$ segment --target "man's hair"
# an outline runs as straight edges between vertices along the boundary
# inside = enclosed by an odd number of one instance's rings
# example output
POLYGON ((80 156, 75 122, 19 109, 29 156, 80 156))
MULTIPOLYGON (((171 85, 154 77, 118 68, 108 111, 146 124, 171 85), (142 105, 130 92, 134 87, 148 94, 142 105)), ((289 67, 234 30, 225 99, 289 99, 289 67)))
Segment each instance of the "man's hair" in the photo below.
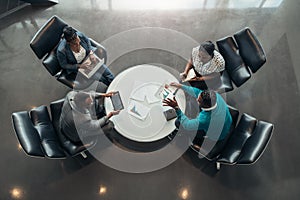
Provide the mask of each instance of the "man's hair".
POLYGON ((214 55, 214 53, 213 53, 215 49, 215 45, 210 41, 206 41, 203 43, 201 43, 199 50, 202 51, 206 51, 209 55, 213 57, 214 55))
POLYGON ((82 106, 85 104, 85 101, 90 95, 86 93, 82 92, 79 92, 75 95, 74 96, 73 100, 76 105, 81 107, 82 106))
POLYGON ((69 26, 66 26, 63 30, 63 37, 67 40, 65 41, 70 42, 75 39, 76 35, 76 30, 69 26))
POLYGON ((210 90, 204 90, 200 95, 202 99, 201 103, 201 107, 205 108, 209 108, 215 105, 216 103, 216 93, 214 91, 210 90))

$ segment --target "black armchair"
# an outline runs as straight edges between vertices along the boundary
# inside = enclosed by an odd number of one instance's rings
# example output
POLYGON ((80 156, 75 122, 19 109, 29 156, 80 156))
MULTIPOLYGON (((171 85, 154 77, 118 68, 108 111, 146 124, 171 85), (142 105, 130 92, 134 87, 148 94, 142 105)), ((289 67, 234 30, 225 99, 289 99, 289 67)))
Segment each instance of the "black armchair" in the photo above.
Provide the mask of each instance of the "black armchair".
POLYGON ((270 123, 262 121, 258 121, 254 118, 246 114, 243 114, 239 123, 235 131, 232 135, 228 143, 217 160, 217 165, 224 164, 230 165, 239 164, 252 164, 257 161, 264 151, 268 143, 271 138, 274 126, 270 123))
MULTIPOLYGON (((56 55, 56 51, 58 44, 61 39, 64 27, 67 26, 67 23, 57 16, 53 16, 41 27, 32 39, 30 43, 30 47, 39 59, 43 59, 42 63, 50 74, 56 78, 60 82, 66 85, 71 88, 80 90, 86 88, 92 84, 93 80, 86 79, 82 78, 79 80, 76 79, 76 73, 69 74, 63 69, 61 67, 58 62, 56 55)), ((93 39, 89 38, 91 42, 92 46, 96 47, 102 51, 102 55, 99 57, 104 58, 105 64, 107 60, 107 56, 105 48, 101 45, 95 41, 93 39)))
POLYGON ((59 129, 59 120, 64 99, 63 99, 50 103, 50 108, 52 119, 51 121, 48 110, 46 106, 42 106, 35 108, 28 112, 26 111, 16 112, 12 114, 12 121, 15 132, 18 140, 23 149, 27 155, 36 157, 59 158, 65 158, 67 155, 74 156, 81 154, 85 158, 86 156, 85 151, 95 146, 97 142, 97 138, 91 138, 90 141, 86 141, 85 145, 81 143, 76 143, 71 142, 68 138, 63 135, 59 129))
POLYGON ((238 164, 252 164, 256 162, 263 153, 268 143, 271 138, 273 130, 273 124, 263 121, 259 121, 255 118, 247 114, 242 114, 241 118, 237 126, 236 125, 238 118, 239 112, 235 108, 229 107, 233 122, 228 135, 225 139, 216 143, 206 138, 207 144, 203 143, 201 147, 197 144, 192 143, 190 147, 193 151, 211 161, 216 162, 217 169, 220 169, 221 164, 231 165, 238 164), (214 145, 212 149, 212 145, 214 145))
POLYGON ((234 34, 233 37, 229 36, 218 40, 216 42, 218 49, 225 61, 225 70, 221 76, 221 80, 222 84, 215 91, 222 92, 227 92, 233 90, 231 79, 238 88, 251 78, 250 69, 254 73, 266 62, 266 56, 262 47, 255 34, 247 27, 239 31, 234 34), (226 71, 229 75, 226 76, 226 71))

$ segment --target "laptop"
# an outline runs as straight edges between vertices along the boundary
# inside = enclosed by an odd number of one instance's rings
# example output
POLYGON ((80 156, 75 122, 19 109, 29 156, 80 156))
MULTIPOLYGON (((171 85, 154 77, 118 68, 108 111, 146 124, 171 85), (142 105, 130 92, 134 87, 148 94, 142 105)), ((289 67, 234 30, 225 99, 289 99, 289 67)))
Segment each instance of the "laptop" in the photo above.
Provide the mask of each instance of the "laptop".
POLYGON ((83 69, 84 68, 80 68, 79 71, 80 72, 87 78, 89 79, 91 77, 102 67, 104 63, 104 59, 100 59, 96 54, 93 54, 96 59, 95 60, 97 61, 93 62, 92 62, 91 58, 90 60, 90 55, 86 57, 84 61, 83 60, 82 64, 86 64, 87 66, 87 68, 83 69))

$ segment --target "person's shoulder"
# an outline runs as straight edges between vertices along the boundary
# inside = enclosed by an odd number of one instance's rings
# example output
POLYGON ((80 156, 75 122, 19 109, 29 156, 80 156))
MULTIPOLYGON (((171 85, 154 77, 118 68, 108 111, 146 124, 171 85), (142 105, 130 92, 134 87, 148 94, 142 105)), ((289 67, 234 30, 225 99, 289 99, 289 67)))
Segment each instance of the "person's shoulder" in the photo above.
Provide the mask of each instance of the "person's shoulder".
POLYGON ((214 50, 213 54, 214 52, 214 57, 218 58, 222 58, 223 60, 223 57, 220 53, 219 51, 215 50, 214 50))
POLYGON ((76 32, 79 37, 86 37, 86 35, 82 32, 78 31, 76 32))
POLYGON ((61 39, 58 45, 57 50, 59 51, 63 51, 65 49, 66 45, 67 44, 65 39, 61 39))
POLYGON ((67 93, 66 97, 68 100, 73 99, 73 97, 79 92, 75 91, 71 90, 73 91, 71 91, 67 93))
POLYGON ((193 48, 192 49, 192 53, 197 53, 198 54, 200 46, 199 44, 198 46, 197 46, 193 48))
POLYGON ((212 60, 216 66, 217 65, 219 67, 224 68, 225 66, 225 61, 222 55, 216 50, 214 50, 214 55, 212 60))

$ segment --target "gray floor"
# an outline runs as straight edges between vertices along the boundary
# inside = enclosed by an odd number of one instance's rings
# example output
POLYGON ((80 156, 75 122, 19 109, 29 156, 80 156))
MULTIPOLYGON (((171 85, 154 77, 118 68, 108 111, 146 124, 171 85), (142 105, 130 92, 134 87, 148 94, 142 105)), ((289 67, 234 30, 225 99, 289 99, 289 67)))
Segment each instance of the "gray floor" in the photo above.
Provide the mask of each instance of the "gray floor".
POLYGON ((299 60, 300 44, 298 34, 300 26, 299 17, 300 4, 298 0, 257 0, 247 1, 227 0, 197 1, 187 0, 184 4, 179 1, 152 1, 143 3, 133 3, 133 1, 109 0, 65 0, 52 7, 34 7, 28 6, 0 20, 0 68, 2 72, 0 76, 1 106, 1 142, 0 149, 2 153, 0 165, 0 199, 14 199, 13 191, 20 190, 19 199, 33 200, 44 199, 77 199, 111 199, 115 200, 140 199, 146 200, 161 199, 183 199, 180 195, 185 188, 188 193, 187 199, 243 199, 247 200, 274 199, 299 199, 300 172, 296 169, 300 166, 299 136, 300 102, 299 89, 300 75, 299 60), (152 172, 140 174, 134 174, 116 171, 93 159, 69 158, 65 160, 52 160, 27 157, 18 147, 18 143, 11 125, 11 113, 15 111, 27 110, 63 97, 69 89, 52 78, 28 46, 30 40, 41 25, 53 15, 57 15, 76 28, 105 45, 108 50, 109 67, 117 74, 124 69, 137 64, 148 63, 159 63, 182 70, 194 42, 209 40, 215 41, 248 26, 256 33, 266 52, 268 61, 247 83, 226 95, 226 99, 228 103, 260 119, 274 123, 275 127, 272 139, 264 154, 257 163, 251 166, 223 166, 220 172, 216 173, 213 165, 204 160, 199 160, 187 153, 165 168, 152 172), (106 187, 106 193, 100 194, 100 187, 106 187), (169 11, 162 8, 174 8, 169 11))

